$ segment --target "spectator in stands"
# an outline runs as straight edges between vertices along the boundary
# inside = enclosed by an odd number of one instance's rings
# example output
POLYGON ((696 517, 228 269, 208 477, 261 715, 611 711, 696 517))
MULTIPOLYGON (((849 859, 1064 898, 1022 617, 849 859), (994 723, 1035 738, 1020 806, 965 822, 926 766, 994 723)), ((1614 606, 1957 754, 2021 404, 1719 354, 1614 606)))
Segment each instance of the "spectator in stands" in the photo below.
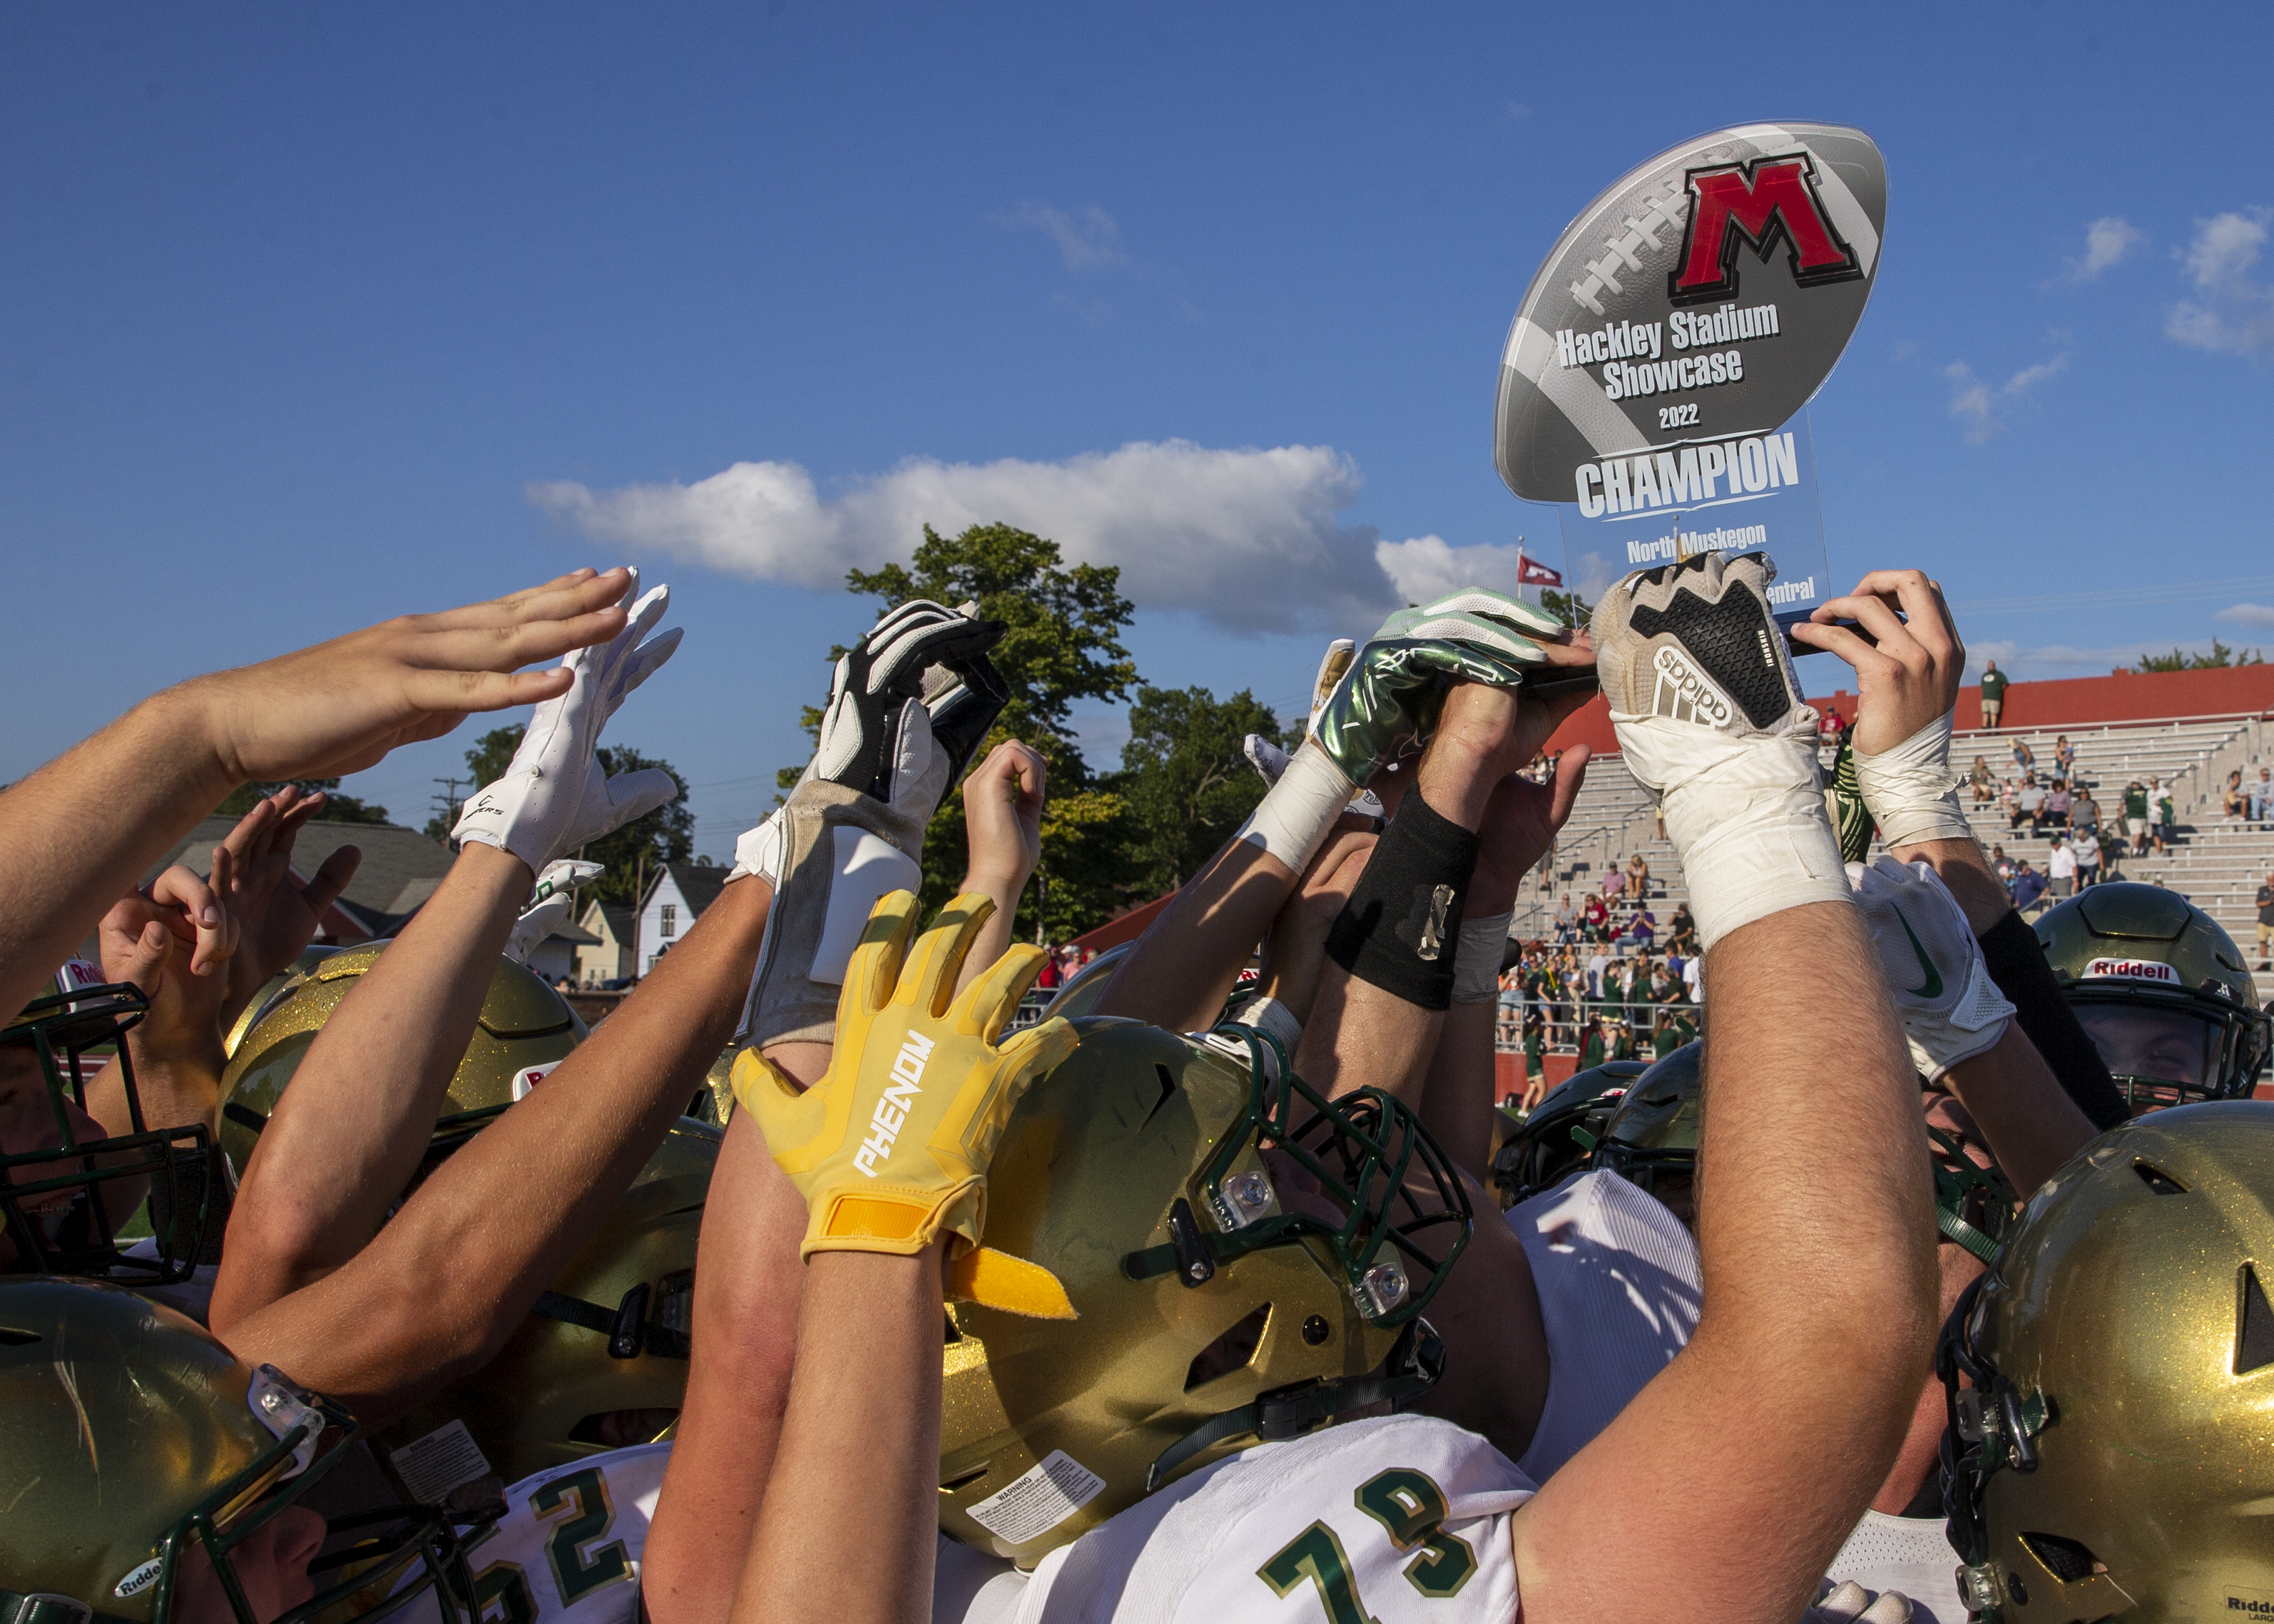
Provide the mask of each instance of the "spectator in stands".
POLYGON ((1627 867, 1629 897, 1638 904, 1647 898, 1650 876, 1649 864, 1639 852, 1630 857, 1627 867))
POLYGON ((2270 778, 2269 768, 2262 767, 2256 780, 2249 786, 2251 810, 2250 816, 2253 823, 2262 824, 2274 817, 2274 778, 2270 778))
POLYGON ((2072 833, 2079 838, 2097 837, 2100 826, 2099 809, 2089 789, 2080 786, 2076 793, 2071 813, 2070 826, 2072 833))
POLYGON ((2055 771, 2058 776, 2074 778, 2076 749, 2065 734, 2057 738, 2054 752, 2055 771))
POLYGON ((2074 802, 2072 793, 2066 778, 2055 778, 2040 814, 2040 827, 2062 831, 2069 828, 2074 802))
POLYGON ((1835 750, 1847 738, 1847 723, 1838 711, 1826 705, 1819 720, 1819 746, 1835 750))
POLYGON ((2046 898, 2047 883, 2045 876, 2033 868, 2025 858, 2016 861, 2014 874, 2009 887, 2017 910, 2026 916, 2043 903, 2046 898))
POLYGON ((1587 894, 1583 910, 1585 928, 1583 934, 1586 942, 1600 943, 1607 939, 1608 910, 1600 892, 1587 894))
POLYGON ((1645 907, 1638 910, 1630 923, 1626 935, 1637 948, 1646 953, 1654 946, 1657 923, 1653 912, 1645 907))
POLYGON ((2094 884, 2098 877, 2101 862, 2100 833, 2096 830, 2080 830, 2074 835, 2071 844, 2074 853, 2077 868, 2077 884, 2080 891, 2094 884))
POLYGON ((2147 853, 2150 832, 2149 797, 2147 788, 2135 778, 2127 784, 2123 798, 2125 831, 2131 840, 2130 855, 2144 856, 2147 853))
POLYGON ((1669 954, 1678 954, 1686 959, 1695 957, 1698 951, 1696 924, 1688 905, 1686 901, 1677 906, 1670 921, 1667 950, 1669 954))
POLYGON ((1969 775, 1973 792, 1972 799, 1975 805, 1992 803, 1996 798, 1996 778, 1983 756, 1977 755, 1969 775))
POLYGON ((2103 827, 2098 837, 2102 862, 2102 872, 2098 877, 2102 883, 2121 879, 2120 862, 2127 851, 2126 840, 2120 830, 2112 825, 2103 827))
POLYGON ((1605 998, 1604 978, 1611 962, 1607 949, 1599 944, 1586 963, 1585 976, 1586 996, 1592 1001, 1600 1002, 1605 998))
POLYGON ((2163 854, 2177 842, 2176 805, 2172 789, 2157 779, 2152 796, 2155 823, 2154 845, 2157 854, 2163 854))
POLYGON ((1994 729, 2001 725, 2003 702, 2010 680, 1997 669, 1995 661, 1987 661, 1980 680, 1980 702, 1984 727, 1994 729))
POLYGON ((2274 962, 2274 948, 2270 948, 2270 943, 2274 943, 2274 872, 2270 872, 2256 891, 2256 927, 2260 962, 2257 967, 2260 972, 2270 970, 2270 962, 2274 962))
POLYGON ((1693 955, 1683 961, 1682 975, 1687 997, 1690 1003, 1701 1006, 1705 1004, 1704 986, 1701 958, 1693 955))
POLYGON ((2034 767, 2034 755, 2025 739, 2017 737, 2013 742, 2012 752, 2012 763, 2017 772, 2027 775, 2034 767))
POLYGON ((1615 861, 1607 869, 1600 883, 1600 892, 1607 905, 1615 908, 1625 891, 1626 878, 1624 871, 1615 861))
POLYGON ((1991 865, 1999 880, 2009 884, 2014 872, 2013 861, 2004 853, 2002 845, 1993 845, 1991 850, 1991 865))
POLYGON ((2250 808, 2250 796, 2244 787, 2241 770, 2232 771, 2222 795, 2221 808, 2223 816, 2231 818, 2243 818, 2248 816, 2250 808))
POLYGON ((2078 868, 2077 857, 2066 835, 2056 833, 2047 861, 2047 876, 2051 895, 2056 901, 2064 900, 2074 894, 2078 868))
POLYGON ((1554 913, 1555 940, 1560 944, 1568 944, 1575 938, 1578 925, 1578 915, 1574 906, 1571 896, 1566 893, 1554 913))
POLYGON ((2025 777, 2016 793, 2009 826, 2012 831, 2020 831, 2026 823, 2029 833, 2034 836, 2037 832, 2047 793, 2032 774, 2025 777))

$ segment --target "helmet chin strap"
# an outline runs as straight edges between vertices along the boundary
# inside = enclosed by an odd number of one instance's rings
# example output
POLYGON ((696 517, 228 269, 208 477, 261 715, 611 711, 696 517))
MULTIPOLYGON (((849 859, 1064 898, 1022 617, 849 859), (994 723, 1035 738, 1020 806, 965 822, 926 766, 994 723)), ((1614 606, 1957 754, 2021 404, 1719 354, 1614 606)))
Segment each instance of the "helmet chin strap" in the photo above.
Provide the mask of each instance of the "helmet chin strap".
POLYGON ((1434 1387, 1443 1373, 1445 1360, 1443 1344, 1426 1320, 1417 1319, 1409 1324, 1389 1356, 1380 1376, 1342 1381, 1308 1384, 1261 1395, 1248 1404, 1215 1416, 1164 1450, 1148 1470, 1146 1492, 1155 1492, 1203 1451, 1229 1440, 1249 1435, 1267 1443, 1300 1436, 1344 1416, 1386 1401, 1398 1407, 1434 1387))

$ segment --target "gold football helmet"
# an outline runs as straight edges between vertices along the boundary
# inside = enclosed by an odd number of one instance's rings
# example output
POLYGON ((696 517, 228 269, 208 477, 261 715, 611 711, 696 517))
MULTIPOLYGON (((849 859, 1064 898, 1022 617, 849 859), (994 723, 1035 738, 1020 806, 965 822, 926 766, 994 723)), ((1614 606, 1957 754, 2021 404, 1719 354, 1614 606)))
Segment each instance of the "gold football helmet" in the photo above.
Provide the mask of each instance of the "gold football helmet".
POLYGON ((1070 1019, 1093 1012, 1114 973, 1134 944, 1122 944, 1106 950, 1079 969, 1056 991, 1043 1011, 1042 1019, 1062 1016, 1070 1019))
POLYGON ((1942 1444, 1943 1494, 1962 1594, 1977 1619, 2167 1620, 2262 1616, 2274 1612, 2274 1547, 2266 1515, 2274 1502, 2274 1312, 2267 1294, 2274 1253, 2274 1104, 2229 1101, 2153 1113, 2102 1136, 2034 1193, 1993 1266, 1961 1297, 1942 1332, 1936 1365, 1947 1393, 1949 1423, 1942 1444))
MULTIPOLYGON (((490 1467, 509 1482, 586 1455, 668 1434, 684 1399, 696 1241, 719 1134, 704 1124, 681 1120, 577 1255, 490 1363, 426 1400, 376 1440, 385 1448, 404 1449, 437 1429, 462 1422, 490 1467)), ((501 958, 467 1051, 452 1079, 424 1168, 430 1170, 523 1095, 585 1036, 586 1028, 561 995, 523 966, 501 958)), ((237 1047, 224 1078, 222 1144, 240 1169, 317 1032, 384 943, 326 956, 272 996, 237 1047)))
POLYGON ((204 1123, 153 1129, 146 1123, 124 1034, 144 1017, 148 1001, 132 983, 105 984, 95 966, 73 959, 56 975, 54 990, 33 999, 0 1034, 0 1271, 101 1276, 128 1284, 155 1284, 185 1280, 204 1251, 215 1205, 209 1133, 204 1123), (87 1086, 104 1066, 102 1049, 116 1049, 129 1131, 113 1135, 87 1110, 87 1086), (114 1237, 146 1199, 156 1255, 144 1258, 122 1252, 114 1237))
POLYGON ((399 1449, 453 1422, 462 1422, 492 1468, 509 1483, 589 1455, 673 1435, 689 1372, 692 1289, 698 1231, 722 1133, 703 1124, 683 1119, 676 1124, 600 1226, 488 1365, 432 1396, 385 1433, 381 1445, 399 1449))
POLYGON ((959 1300, 952 1305, 945 1350, 939 1515, 949 1535, 1028 1564, 1186 1470, 1257 1441, 1298 1435, 1363 1405, 1417 1396, 1433 1382, 1442 1359, 1420 1313, 1468 1238, 1471 1212, 1457 1177, 1417 1118, 1392 1097, 1369 1087, 1329 1102, 1286 1071, 1267 1038, 1239 1026, 1200 1041, 1125 1019, 1081 1019, 1081 1047, 1033 1086, 1011 1119, 990 1169, 985 1245, 1048 1268, 1064 1286, 1077 1318, 1041 1320, 959 1300))
POLYGON ((187 1586, 201 1583, 192 1556, 209 1561, 237 1624, 297 1624, 344 1602, 373 1620, 433 1588, 445 1620, 471 1621, 475 1612, 463 1550, 504 1510, 491 1485, 448 1506, 398 1506, 334 1522, 331 1551, 308 1565, 315 1596, 273 1620, 255 1619, 237 1565, 245 1541, 307 1493, 347 1453, 358 1432, 344 1408, 300 1389, 270 1366, 250 1367, 194 1322, 146 1298, 101 1283, 19 1278, 0 1285, 0 1480, 17 1485, 0 1544, 0 1611, 18 1624, 166 1624, 187 1586))
MULTIPOLYGON (((585 1026, 560 994, 523 966, 501 957, 480 1011, 474 1037, 449 1086, 435 1132, 435 1154, 445 1155, 524 1093, 586 1035, 585 1026)), ((243 1175, 260 1132, 324 1021, 388 944, 383 941, 324 956, 254 1005, 257 1014, 238 1038, 222 1080, 221 1144, 236 1173, 243 1175)))
POLYGON ((1512 1207, 1552 1188, 1587 1165, 1607 1122, 1623 1094, 1649 1068, 1642 1062, 1617 1061, 1577 1072, 1547 1094, 1538 1105, 1509 1131, 1496 1154, 1492 1169, 1505 1207, 1512 1207))
POLYGON ((2248 1097, 2267 1056, 2270 1029, 2243 955, 2223 927, 2176 892, 2141 883, 2115 883, 2090 888, 2041 916, 2037 934, 2068 1001, 2135 1110, 2207 1099, 2248 1097))
POLYGON ((1694 1041, 1677 1048, 1635 1077, 1612 1109, 1593 1154, 1593 1165, 1615 1171, 1645 1192, 1655 1196, 1687 1224, 1694 1222, 1694 1184, 1702 1109, 1702 1042, 1694 1041))

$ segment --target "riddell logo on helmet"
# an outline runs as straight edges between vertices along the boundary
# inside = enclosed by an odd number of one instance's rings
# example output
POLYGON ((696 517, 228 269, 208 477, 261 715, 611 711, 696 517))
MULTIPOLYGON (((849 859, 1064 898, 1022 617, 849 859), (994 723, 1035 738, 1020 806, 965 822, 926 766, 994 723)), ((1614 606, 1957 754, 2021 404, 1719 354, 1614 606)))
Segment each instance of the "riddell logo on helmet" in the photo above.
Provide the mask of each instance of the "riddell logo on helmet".
POLYGON ((1734 715, 1730 703, 1676 647, 1662 644, 1654 654, 1653 665, 1659 676, 1651 709, 1653 714, 1716 727, 1728 726, 1734 715))
POLYGON ((2127 979, 2177 986, 2180 984, 2179 974, 2172 966, 2157 961, 2113 958, 2097 958, 2088 964, 2082 979, 2105 978, 2127 979))
POLYGON ((913 1033, 901 1047, 892 1069, 892 1083, 885 1089, 875 1106, 870 1131, 854 1158, 855 1167, 867 1177, 878 1177, 877 1159, 889 1154, 905 1121, 910 1102, 921 1092, 920 1082, 930 1053, 935 1046, 934 1040, 913 1033))

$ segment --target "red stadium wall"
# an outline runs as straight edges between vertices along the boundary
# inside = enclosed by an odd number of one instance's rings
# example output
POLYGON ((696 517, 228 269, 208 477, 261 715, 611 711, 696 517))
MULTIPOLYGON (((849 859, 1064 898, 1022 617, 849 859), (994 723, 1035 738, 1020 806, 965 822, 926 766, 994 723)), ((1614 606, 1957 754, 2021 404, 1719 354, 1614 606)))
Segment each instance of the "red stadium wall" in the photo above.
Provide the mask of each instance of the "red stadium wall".
MULTIPOLYGON (((2148 673, 2125 673, 2099 677, 2044 681, 2015 680, 2007 689, 2001 726, 2006 729, 2043 729, 2182 718, 2245 714, 2274 714, 2274 664, 2211 670, 2148 673)), ((1547 747, 1551 753, 1584 741, 1595 754, 1612 753, 1617 748, 1606 700, 1599 695, 1560 728, 1547 747)), ((1978 686, 1962 688, 1957 703, 1957 726, 1965 730, 1982 726, 1978 686)), ((1819 710, 1833 709, 1852 722, 1856 696, 1842 689, 1811 699, 1819 710)), ((1816 672, 1803 665, 1803 679, 1816 672)))

